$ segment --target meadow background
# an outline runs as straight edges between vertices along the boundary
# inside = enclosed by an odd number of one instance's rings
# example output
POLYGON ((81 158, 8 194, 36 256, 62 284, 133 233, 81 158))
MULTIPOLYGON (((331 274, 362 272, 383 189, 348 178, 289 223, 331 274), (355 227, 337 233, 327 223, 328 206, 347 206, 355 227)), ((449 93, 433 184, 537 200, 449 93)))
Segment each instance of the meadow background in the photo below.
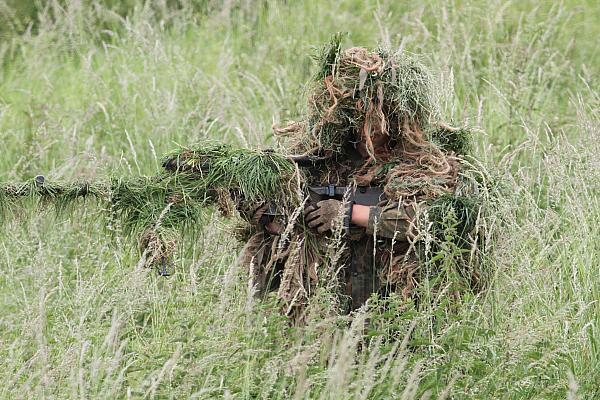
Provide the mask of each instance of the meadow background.
POLYGON ((0 0, 0 181, 21 181, 39 174, 58 180, 156 172, 161 155, 177 146, 211 138, 242 146, 275 146, 270 125, 296 118, 303 110, 306 84, 313 72, 310 54, 336 31, 348 32, 344 45, 383 46, 415 53, 435 72, 441 88, 443 113, 448 121, 476 129, 476 156, 502 179, 505 189, 496 213, 499 236, 491 264, 494 272, 489 291, 399 315, 392 301, 357 314, 354 319, 327 316, 327 294, 316 298, 307 326, 291 328, 271 300, 256 302, 235 260, 240 246, 228 234, 231 224, 208 210, 202 234, 186 239, 175 260, 174 275, 166 279, 149 270, 136 268, 139 257, 135 244, 99 219, 94 204, 58 218, 50 211, 33 210, 3 218, 0 233, 0 397, 4 399, 226 398, 231 399, 309 398, 338 399, 423 398, 600 399, 600 205, 597 194, 600 183, 600 7, 596 1, 358 1, 140 0, 112 1, 56 0, 31 2, 0 0))

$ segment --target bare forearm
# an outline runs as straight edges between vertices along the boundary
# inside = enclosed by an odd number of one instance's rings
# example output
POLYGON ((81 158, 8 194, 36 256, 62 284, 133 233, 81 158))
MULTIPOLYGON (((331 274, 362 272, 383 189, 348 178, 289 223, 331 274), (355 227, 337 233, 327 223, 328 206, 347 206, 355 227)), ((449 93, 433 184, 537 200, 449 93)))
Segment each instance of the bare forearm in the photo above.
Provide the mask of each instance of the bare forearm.
POLYGON ((352 208, 351 224, 352 223, 358 226, 366 228, 368 226, 370 207, 363 205, 355 204, 352 208))

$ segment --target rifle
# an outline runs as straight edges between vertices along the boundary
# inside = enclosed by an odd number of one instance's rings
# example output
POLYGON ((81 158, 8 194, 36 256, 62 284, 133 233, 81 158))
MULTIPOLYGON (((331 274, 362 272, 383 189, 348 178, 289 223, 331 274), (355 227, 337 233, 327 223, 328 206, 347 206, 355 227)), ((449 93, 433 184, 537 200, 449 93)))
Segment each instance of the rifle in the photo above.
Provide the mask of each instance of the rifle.
POLYGON ((155 175, 110 177, 91 181, 58 182, 40 175, 30 180, 18 183, 0 183, 0 224, 32 205, 36 208, 54 207, 59 213, 65 213, 77 207, 86 206, 90 200, 101 205, 100 214, 118 223, 117 225, 126 236, 138 237, 142 247, 154 249, 148 260, 152 265, 163 264, 163 256, 168 258, 180 236, 187 232, 196 230, 201 226, 205 208, 213 205, 222 206, 234 203, 255 202, 265 199, 272 199, 282 204, 293 201, 289 195, 291 185, 297 185, 296 168, 291 160, 282 155, 269 151, 256 151, 245 149, 237 149, 225 144, 205 143, 191 148, 182 148, 167 155, 163 161, 163 167, 155 175))

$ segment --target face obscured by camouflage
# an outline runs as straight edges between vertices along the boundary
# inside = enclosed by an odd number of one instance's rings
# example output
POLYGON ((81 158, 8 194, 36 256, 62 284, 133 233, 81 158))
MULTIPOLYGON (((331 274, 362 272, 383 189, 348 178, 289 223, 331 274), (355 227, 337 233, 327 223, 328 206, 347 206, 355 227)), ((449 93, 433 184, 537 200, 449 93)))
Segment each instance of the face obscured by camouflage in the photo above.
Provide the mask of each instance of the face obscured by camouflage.
POLYGON ((364 158, 370 158, 372 154, 376 158, 385 152, 391 138, 388 134, 383 133, 379 131, 375 131, 369 135, 370 144, 365 140, 364 136, 356 138, 358 139, 356 146, 357 149, 364 158))

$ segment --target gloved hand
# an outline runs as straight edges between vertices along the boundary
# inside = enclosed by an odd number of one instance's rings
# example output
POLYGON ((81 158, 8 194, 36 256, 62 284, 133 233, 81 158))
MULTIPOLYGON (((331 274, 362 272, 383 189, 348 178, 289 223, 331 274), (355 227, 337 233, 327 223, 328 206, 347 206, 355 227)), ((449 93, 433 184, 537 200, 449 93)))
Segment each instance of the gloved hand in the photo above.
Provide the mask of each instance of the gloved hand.
POLYGON ((305 221, 310 228, 315 228, 318 233, 322 234, 335 228, 336 224, 341 224, 343 216, 345 215, 345 210, 342 210, 343 205, 341 201, 333 199, 321 200, 315 205, 312 204, 305 208, 305 221))
POLYGON ((255 203, 251 205, 247 206, 246 212, 249 218, 249 222, 253 224, 259 224, 264 213, 268 210, 269 206, 267 203, 261 202, 259 203, 255 203))
POLYGON ((262 219, 265 212, 269 210, 270 204, 268 203, 258 203, 251 206, 247 213, 250 217, 250 222, 254 224, 263 225, 269 233, 278 235, 282 233, 284 229, 279 223, 272 221, 266 221, 262 219))

